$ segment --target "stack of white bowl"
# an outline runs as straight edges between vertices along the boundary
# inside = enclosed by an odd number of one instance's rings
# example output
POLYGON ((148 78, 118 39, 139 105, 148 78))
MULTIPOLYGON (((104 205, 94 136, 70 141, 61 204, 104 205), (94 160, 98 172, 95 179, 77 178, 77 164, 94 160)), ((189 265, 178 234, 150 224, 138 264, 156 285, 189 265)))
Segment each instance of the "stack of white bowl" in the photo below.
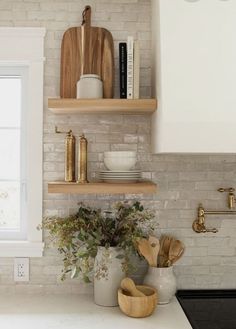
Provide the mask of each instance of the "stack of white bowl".
POLYGON ((111 152, 104 152, 104 163, 108 170, 100 171, 100 179, 106 182, 111 183, 133 183, 138 181, 141 177, 141 171, 133 169, 137 161, 137 155, 135 151, 115 151, 111 152))

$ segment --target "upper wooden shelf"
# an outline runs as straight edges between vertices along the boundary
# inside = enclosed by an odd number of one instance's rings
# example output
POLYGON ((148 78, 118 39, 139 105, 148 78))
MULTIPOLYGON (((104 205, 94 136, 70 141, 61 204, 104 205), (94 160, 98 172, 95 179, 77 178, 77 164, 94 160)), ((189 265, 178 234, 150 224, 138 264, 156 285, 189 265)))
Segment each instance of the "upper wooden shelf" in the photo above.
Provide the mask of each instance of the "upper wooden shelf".
POLYGON ((155 112, 157 108, 157 99, 82 99, 60 98, 48 98, 48 106, 49 110, 56 114, 78 114, 80 113, 95 114, 150 114, 155 112))
POLYGON ((69 183, 63 181, 51 182, 48 185, 48 193, 79 194, 137 194, 147 194, 156 193, 157 187, 155 183, 148 181, 144 181, 136 183, 121 183, 123 184, 115 183, 91 182, 87 184, 69 183))

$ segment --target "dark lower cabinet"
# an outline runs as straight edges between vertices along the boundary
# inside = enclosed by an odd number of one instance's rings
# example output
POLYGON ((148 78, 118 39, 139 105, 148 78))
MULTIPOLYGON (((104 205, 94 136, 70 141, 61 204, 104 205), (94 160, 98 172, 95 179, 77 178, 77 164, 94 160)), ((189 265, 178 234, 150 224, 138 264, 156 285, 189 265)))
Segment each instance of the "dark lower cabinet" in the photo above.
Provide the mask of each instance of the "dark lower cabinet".
POLYGON ((188 319, 193 328, 194 329, 236 329, 236 290, 179 290, 176 295, 176 296, 188 319))

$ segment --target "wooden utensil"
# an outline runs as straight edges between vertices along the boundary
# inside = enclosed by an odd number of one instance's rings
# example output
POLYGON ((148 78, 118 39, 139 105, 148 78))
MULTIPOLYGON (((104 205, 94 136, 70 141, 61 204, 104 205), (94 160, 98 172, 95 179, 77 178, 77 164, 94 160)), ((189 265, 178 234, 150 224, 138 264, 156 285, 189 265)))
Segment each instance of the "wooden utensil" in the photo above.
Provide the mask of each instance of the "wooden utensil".
POLYGON ((163 237, 162 235, 160 242, 161 240, 161 246, 159 254, 160 255, 159 260, 159 267, 164 267, 166 263, 168 260, 169 254, 169 250, 171 242, 174 238, 170 236, 164 235, 163 237))
POLYGON ((172 265, 176 262, 181 258, 183 254, 185 249, 183 248, 179 253, 172 261, 172 265))
POLYGON ((137 289, 135 284, 133 280, 127 277, 121 281, 121 288, 130 294, 130 296, 137 297, 144 297, 145 295, 144 293, 137 289))
POLYGON ((114 47, 112 34, 106 29, 98 27, 91 27, 91 6, 86 6, 82 14, 83 20, 81 27, 74 27, 70 28, 64 33, 61 46, 61 67, 60 94, 61 98, 76 98, 76 84, 82 74, 98 74, 103 82, 103 98, 113 98, 114 82, 114 47))
POLYGON ((163 259, 164 255, 163 246, 164 236, 161 236, 160 241, 160 247, 158 256, 157 265, 158 267, 162 267, 161 266, 163 259))
POLYGON ((174 263, 182 256, 184 249, 184 247, 181 241, 173 239, 170 244, 167 265, 170 266, 174 263))
POLYGON ((160 244, 159 240, 155 237, 153 236, 149 236, 148 242, 149 241, 151 247, 152 257, 152 263, 153 263, 156 268, 157 266, 157 261, 158 255, 160 248, 160 244))
POLYGON ((143 238, 138 241, 138 248, 139 252, 147 261, 150 266, 155 267, 155 262, 153 260, 152 252, 152 248, 148 240, 143 238))
POLYGON ((175 262, 182 256, 184 247, 183 246, 182 242, 179 240, 177 240, 173 239, 170 244, 169 251, 168 259, 166 263, 168 267, 169 266, 170 266, 175 262))

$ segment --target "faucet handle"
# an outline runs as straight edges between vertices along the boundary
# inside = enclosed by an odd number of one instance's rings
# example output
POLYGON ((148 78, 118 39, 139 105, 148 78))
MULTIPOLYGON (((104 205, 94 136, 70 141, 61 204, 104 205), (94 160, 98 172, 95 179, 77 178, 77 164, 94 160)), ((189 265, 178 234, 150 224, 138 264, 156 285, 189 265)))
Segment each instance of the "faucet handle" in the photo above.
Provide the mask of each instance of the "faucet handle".
POLYGON ((203 223, 199 223, 199 219, 197 219, 193 222, 192 227, 192 229, 197 233, 217 233, 218 231, 218 229, 214 228, 206 228, 205 224, 203 223))
POLYGON ((206 232, 217 233, 218 231, 218 229, 214 228, 208 228, 207 227, 206 232))
POLYGON ((235 189, 231 187, 227 188, 221 188, 223 187, 220 188, 216 191, 221 192, 227 192, 232 193, 236 190, 235 189))
POLYGON ((234 205, 236 201, 235 194, 234 196, 235 189, 231 187, 227 188, 222 188, 222 187, 217 190, 220 192, 228 192, 228 206, 230 209, 234 208, 234 205))

